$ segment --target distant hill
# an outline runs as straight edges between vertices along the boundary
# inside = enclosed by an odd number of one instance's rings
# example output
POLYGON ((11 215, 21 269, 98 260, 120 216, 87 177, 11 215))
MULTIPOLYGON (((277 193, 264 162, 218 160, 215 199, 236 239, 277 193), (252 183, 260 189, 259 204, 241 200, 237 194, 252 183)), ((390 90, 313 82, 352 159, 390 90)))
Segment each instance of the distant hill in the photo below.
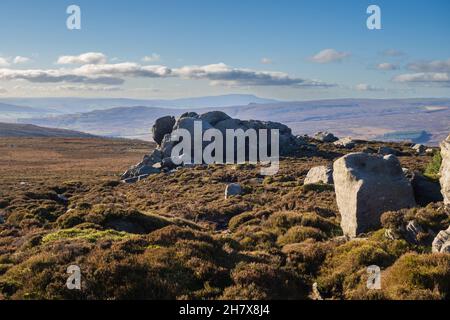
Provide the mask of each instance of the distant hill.
POLYGON ((262 98, 253 95, 241 94, 230 94, 226 95, 199 97, 180 99, 164 100, 160 99, 156 100, 143 99, 89 98, 16 98, 0 99, 0 103, 6 103, 29 106, 29 107, 51 109, 53 113, 66 114, 85 112, 115 108, 140 106, 162 108, 200 108, 211 107, 220 108, 239 105, 247 105, 252 103, 263 104, 280 102, 275 100, 262 98))
POLYGON ((12 104, 0 103, 0 112, 4 112, 21 113, 38 113, 44 111, 40 109, 35 109, 31 107, 14 105, 12 104))
POLYGON ((18 124, 4 123, 0 123, 0 137, 67 137, 76 138, 89 137, 95 137, 92 135, 81 132, 62 129, 49 128, 41 127, 35 125, 27 124, 18 124))
MULTIPOLYGON (((329 100, 256 104, 250 104, 230 107, 192 108, 181 109, 145 107, 146 106, 107 109, 84 113, 34 119, 24 119, 19 121, 49 127, 55 127, 81 131, 99 135, 116 137, 137 138, 147 140, 151 139, 150 129, 156 119, 162 116, 169 115, 177 116, 187 111, 205 112, 211 110, 221 110, 235 118, 269 120, 284 123, 293 129, 295 134, 312 134, 318 131, 329 130, 339 136, 351 136, 363 139, 375 139, 390 140, 403 132, 419 132, 421 137, 420 142, 436 145, 446 137, 450 131, 450 99, 396 99, 384 100, 362 99, 341 99, 339 100, 329 100)), ((402 135, 407 140, 419 141, 408 138, 414 135, 402 135)))

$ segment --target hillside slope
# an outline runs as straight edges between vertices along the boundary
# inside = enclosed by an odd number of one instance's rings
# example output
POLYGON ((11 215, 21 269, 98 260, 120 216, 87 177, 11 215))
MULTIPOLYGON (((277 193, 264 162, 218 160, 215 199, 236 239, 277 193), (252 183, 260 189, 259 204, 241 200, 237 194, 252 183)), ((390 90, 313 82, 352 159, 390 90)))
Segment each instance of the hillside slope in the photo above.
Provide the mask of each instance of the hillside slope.
POLYGON ((65 138, 74 137, 94 137, 93 135, 81 132, 69 130, 52 128, 40 127, 35 125, 29 124, 20 124, 4 123, 0 123, 0 137, 67 137, 65 138))

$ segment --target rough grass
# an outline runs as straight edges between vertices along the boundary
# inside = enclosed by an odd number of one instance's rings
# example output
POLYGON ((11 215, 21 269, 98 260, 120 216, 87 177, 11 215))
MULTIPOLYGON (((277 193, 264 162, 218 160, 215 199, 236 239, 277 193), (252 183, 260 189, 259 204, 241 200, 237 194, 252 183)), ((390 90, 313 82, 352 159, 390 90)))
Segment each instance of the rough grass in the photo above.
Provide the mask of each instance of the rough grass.
MULTIPOLYGON (((430 255, 425 248, 408 244, 402 235, 401 229, 411 220, 417 220, 430 235, 450 225, 450 214, 438 204, 385 214, 382 227, 399 233, 395 241, 386 239, 384 229, 379 230, 358 241, 348 241, 341 236, 340 218, 332 186, 322 185, 303 186, 303 182, 309 169, 314 166, 328 164, 348 150, 336 149, 330 144, 317 144, 321 155, 314 157, 301 156, 282 159, 279 173, 271 177, 261 177, 258 168, 250 165, 228 166, 201 166, 153 176, 133 185, 121 184, 118 176, 131 165, 138 162, 153 146, 145 142, 108 139, 0 139, 0 215, 5 220, 0 226, 0 299, 309 299, 312 285, 316 281, 323 297, 334 299, 407 299, 448 298, 448 255, 430 255), (386 278, 381 292, 370 292, 365 288, 366 268, 372 264, 380 265, 386 278), (70 291, 65 288, 67 266, 75 264, 81 267, 84 283, 82 291, 70 291), (227 183, 239 182, 245 190, 243 195, 224 200, 224 191, 227 183)), ((432 158, 411 153, 407 144, 386 144, 405 153, 400 159, 403 167, 424 172, 432 158)), ((376 149, 382 144, 372 142, 358 145, 354 151, 360 151, 368 147, 376 149)))

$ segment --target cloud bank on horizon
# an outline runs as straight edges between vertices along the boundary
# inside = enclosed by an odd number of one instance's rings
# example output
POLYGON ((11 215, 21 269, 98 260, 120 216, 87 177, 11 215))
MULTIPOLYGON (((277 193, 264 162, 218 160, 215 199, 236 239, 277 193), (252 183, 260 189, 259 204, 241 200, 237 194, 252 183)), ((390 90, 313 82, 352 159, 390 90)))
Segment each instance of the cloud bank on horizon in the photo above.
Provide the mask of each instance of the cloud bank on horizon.
POLYGON ((420 0, 408 4, 410 12, 405 17, 403 5, 383 0, 377 2, 385 16, 382 30, 369 30, 365 27, 366 11, 360 1, 350 0, 344 4, 337 4, 333 1, 318 1, 323 5, 302 1, 281 3, 250 0, 244 4, 219 1, 213 3, 201 0, 194 5, 177 0, 173 6, 158 0, 151 3, 130 5, 124 15, 124 3, 107 4, 110 8, 108 17, 99 14, 100 8, 108 3, 103 0, 94 3, 83 0, 77 1, 85 17, 82 30, 70 31, 64 28, 64 6, 43 0, 40 10, 46 18, 41 20, 27 0, 0 3, 0 17, 3 43, 0 49, 0 97, 53 96, 91 96, 108 94, 118 97, 163 98, 234 93, 247 93, 282 99, 306 99, 352 97, 450 97, 450 43, 441 40, 448 37, 450 23, 444 13, 450 9, 449 1, 438 0, 430 1, 420 0), (14 20, 13 13, 21 8, 24 20, 14 20), (325 14, 321 10, 324 6, 330 9, 325 19, 313 18, 325 14), (158 12, 150 19, 143 19, 144 12, 158 12), (232 22, 226 19, 230 11, 234 14, 232 22), (124 22, 111 25, 112 20, 124 22), (415 26, 410 21, 420 21, 415 26))

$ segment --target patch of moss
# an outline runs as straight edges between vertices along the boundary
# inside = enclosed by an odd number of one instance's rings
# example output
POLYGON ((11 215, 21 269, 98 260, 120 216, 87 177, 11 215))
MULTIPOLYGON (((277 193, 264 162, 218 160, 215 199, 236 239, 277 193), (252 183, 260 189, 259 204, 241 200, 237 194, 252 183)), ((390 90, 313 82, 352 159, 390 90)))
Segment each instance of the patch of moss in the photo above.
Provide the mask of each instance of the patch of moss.
POLYGON ((321 192, 330 191, 334 191, 334 185, 324 184, 318 183, 320 184, 309 184, 303 185, 302 189, 303 189, 304 192, 308 192, 311 191, 321 193, 321 192))
POLYGON ((424 175, 429 178, 436 181, 439 180, 440 174, 440 170, 442 162, 442 157, 440 152, 436 152, 433 157, 431 161, 427 166, 425 170, 424 175))
POLYGON ((130 234, 113 230, 106 230, 104 231, 92 229, 83 229, 73 228, 71 229, 64 229, 47 235, 42 238, 42 243, 47 243, 67 239, 82 239, 86 240, 90 242, 96 242, 101 239, 120 240, 127 237, 130 237, 130 234))

